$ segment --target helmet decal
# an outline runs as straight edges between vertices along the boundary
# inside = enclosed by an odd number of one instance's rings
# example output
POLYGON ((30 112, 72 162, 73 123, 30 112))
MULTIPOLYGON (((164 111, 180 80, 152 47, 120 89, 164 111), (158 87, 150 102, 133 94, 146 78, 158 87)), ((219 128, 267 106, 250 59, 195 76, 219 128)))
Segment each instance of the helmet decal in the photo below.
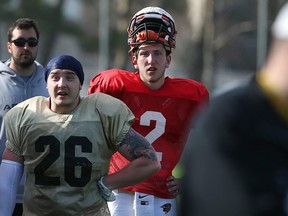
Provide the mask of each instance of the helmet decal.
POLYGON ((172 49, 174 49, 176 44, 176 36, 177 32, 175 28, 174 20, 171 15, 161 8, 157 7, 146 7, 135 14, 131 20, 129 26, 127 30, 128 34, 128 44, 130 47, 129 55, 137 47, 142 43, 157 42, 162 43, 166 50, 170 53, 172 52, 172 49))

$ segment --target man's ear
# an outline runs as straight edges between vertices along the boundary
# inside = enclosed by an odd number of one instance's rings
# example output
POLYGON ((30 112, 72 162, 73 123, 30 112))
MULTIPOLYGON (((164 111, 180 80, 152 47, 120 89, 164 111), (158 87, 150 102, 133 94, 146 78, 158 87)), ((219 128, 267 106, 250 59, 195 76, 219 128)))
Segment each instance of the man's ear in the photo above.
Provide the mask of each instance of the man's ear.
POLYGON ((165 67, 168 68, 169 68, 171 61, 172 58, 170 53, 166 58, 166 62, 165 67))
POLYGON ((8 41, 7 44, 7 49, 10 54, 12 53, 11 49, 11 45, 8 41))
POLYGON ((138 70, 137 58, 134 54, 130 56, 130 59, 135 69, 138 70))

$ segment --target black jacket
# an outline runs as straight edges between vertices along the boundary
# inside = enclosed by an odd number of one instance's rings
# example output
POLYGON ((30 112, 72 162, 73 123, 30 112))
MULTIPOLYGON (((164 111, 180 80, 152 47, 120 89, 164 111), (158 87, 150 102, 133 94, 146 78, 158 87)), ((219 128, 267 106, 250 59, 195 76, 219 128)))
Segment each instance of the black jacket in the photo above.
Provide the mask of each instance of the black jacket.
POLYGON ((181 198, 179 216, 247 216, 283 216, 288 214, 285 210, 288 206, 288 122, 276 109, 254 78, 249 83, 212 98, 209 104, 209 108, 199 115, 189 141, 189 146, 184 155, 185 176, 183 182, 183 193, 181 198))

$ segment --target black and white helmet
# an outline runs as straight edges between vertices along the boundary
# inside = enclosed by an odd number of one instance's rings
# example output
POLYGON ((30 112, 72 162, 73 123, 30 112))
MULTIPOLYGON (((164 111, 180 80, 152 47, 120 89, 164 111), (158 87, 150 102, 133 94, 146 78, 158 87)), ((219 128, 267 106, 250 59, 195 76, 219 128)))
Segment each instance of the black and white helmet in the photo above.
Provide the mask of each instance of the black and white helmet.
POLYGON ((174 20, 170 14, 163 9, 159 7, 146 7, 136 13, 131 20, 129 26, 127 30, 128 34, 128 44, 130 47, 129 54, 131 54, 140 44, 150 42, 161 42, 169 54, 172 52, 172 49, 175 49, 176 41, 176 36, 177 32, 175 26, 174 20))

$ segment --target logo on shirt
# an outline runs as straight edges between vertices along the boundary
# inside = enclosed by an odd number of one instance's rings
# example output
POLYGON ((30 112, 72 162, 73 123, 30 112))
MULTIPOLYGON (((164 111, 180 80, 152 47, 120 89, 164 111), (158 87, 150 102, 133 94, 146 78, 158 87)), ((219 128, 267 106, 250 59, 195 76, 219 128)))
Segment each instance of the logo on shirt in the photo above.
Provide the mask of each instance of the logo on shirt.
POLYGON ((172 205, 171 203, 167 203, 161 206, 162 209, 163 207, 163 211, 166 215, 171 209, 172 205))
POLYGON ((139 199, 142 199, 150 195, 145 194, 147 195, 139 195, 139 199))

